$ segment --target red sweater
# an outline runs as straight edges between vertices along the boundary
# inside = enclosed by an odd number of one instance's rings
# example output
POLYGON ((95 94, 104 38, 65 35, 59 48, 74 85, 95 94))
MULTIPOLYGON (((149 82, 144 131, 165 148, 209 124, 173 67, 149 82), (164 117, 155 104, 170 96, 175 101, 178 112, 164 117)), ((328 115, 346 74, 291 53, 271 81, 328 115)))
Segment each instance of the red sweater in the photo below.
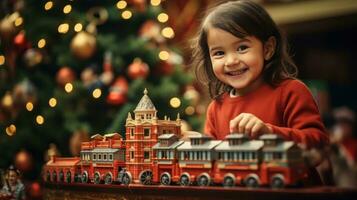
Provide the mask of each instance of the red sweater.
POLYGON ((317 106, 308 88, 301 82, 297 80, 286 80, 277 86, 273 87, 267 84, 263 84, 255 91, 239 97, 232 97, 227 93, 223 94, 220 100, 215 100, 210 103, 207 112, 205 127, 205 133, 209 134, 218 139, 223 139, 229 132, 229 122, 241 113, 252 113, 273 128, 274 133, 281 135, 284 139, 292 140, 298 143, 306 144, 308 148, 313 147, 321 147, 328 143, 328 138, 323 124, 321 120, 317 106))

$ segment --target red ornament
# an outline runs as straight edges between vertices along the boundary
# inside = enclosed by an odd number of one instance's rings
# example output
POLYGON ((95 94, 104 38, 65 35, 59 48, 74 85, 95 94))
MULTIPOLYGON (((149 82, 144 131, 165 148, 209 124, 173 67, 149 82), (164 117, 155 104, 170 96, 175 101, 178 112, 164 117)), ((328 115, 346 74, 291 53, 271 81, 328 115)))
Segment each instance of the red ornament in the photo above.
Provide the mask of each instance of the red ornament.
POLYGON ((107 103, 113 105, 119 105, 125 103, 127 100, 128 84, 127 80, 123 77, 122 76, 117 78, 112 86, 110 87, 108 96, 107 97, 107 103))
POLYGON ((142 62, 143 61, 139 58, 135 58, 137 59, 134 59, 133 63, 129 65, 128 70, 128 74, 131 79, 146 78, 149 72, 149 67, 146 63, 142 62))
POLYGON ((156 42, 157 43, 162 43, 166 40, 165 39, 161 34, 161 29, 160 24, 152 20, 148 20, 142 25, 139 31, 139 33, 140 37, 141 37, 148 40, 152 40, 156 42))
POLYGON ((67 67, 62 67, 57 73, 56 78, 57 82, 60 86, 64 86, 66 83, 70 83, 74 81, 75 79, 75 74, 73 70, 69 67, 65 66, 67 67))
POLYGON ((42 192, 41 185, 37 182, 33 182, 30 186, 29 191, 29 195, 31 198, 29 199, 43 199, 41 198, 42 196, 42 192))
POLYGON ((15 161, 15 165, 20 171, 25 172, 29 171, 31 170, 33 166, 32 155, 26 151, 24 150, 22 150, 16 154, 15 161))
POLYGON ((25 50, 31 46, 29 42, 28 43, 26 39, 25 32, 23 31, 19 32, 14 38, 14 44, 16 48, 20 51, 24 51, 25 50))

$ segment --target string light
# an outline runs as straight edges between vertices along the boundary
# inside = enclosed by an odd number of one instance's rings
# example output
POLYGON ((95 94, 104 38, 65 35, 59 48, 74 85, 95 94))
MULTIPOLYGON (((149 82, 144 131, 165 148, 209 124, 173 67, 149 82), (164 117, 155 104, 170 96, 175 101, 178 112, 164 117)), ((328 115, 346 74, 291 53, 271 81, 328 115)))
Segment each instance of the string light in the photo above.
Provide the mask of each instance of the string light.
POLYGON ((44 117, 40 115, 37 115, 36 118, 36 122, 40 125, 42 125, 44 122, 44 117))
POLYGON ((63 9, 63 13, 66 14, 70 13, 72 9, 72 6, 68 4, 69 5, 66 5, 63 9))
POLYGON ((57 104, 57 100, 54 98, 50 98, 49 103, 50 107, 55 107, 57 104))
POLYGON ((150 2, 152 6, 159 6, 161 2, 161 0, 151 0, 150 2))
POLYGON ((174 108, 178 108, 181 104, 181 102, 179 98, 175 97, 174 97, 170 99, 170 105, 174 108))
POLYGON ((60 24, 58 28, 58 32, 61 33, 63 33, 64 34, 68 32, 69 28, 69 24, 65 23, 61 24, 60 24))
POLYGON ((127 4, 127 2, 123 0, 119 1, 118 1, 116 5, 118 9, 122 9, 126 8, 127 4))
POLYGON ((98 87, 97 89, 95 89, 92 93, 93 97, 95 98, 99 98, 101 96, 102 92, 98 87))
POLYGON ((0 55, 0 65, 3 65, 5 62, 5 56, 4 55, 0 55))
POLYGON ((170 27, 164 27, 166 28, 162 29, 161 33, 164 37, 172 39, 174 36, 174 32, 172 28, 170 27))
POLYGON ((195 111, 195 108, 193 106, 189 106, 185 109, 185 113, 188 115, 193 115, 195 111))
POLYGON ((46 11, 50 10, 53 6, 53 2, 52 1, 48 1, 45 5, 44 8, 46 11))
POLYGON ((169 17, 166 13, 160 13, 157 17, 158 21, 162 23, 164 23, 168 21, 169 17))
POLYGON ((26 104, 26 108, 28 111, 32 111, 34 107, 34 106, 32 102, 27 102, 26 104))
POLYGON ((169 52, 168 52, 164 50, 159 52, 159 57, 160 59, 165 61, 168 60, 170 55, 169 56, 169 52))
POLYGON ((16 27, 20 26, 23 22, 23 18, 22 17, 18 17, 18 19, 17 17, 14 23, 16 27))
POLYGON ((16 126, 13 124, 12 124, 6 128, 6 132, 8 136, 13 136, 16 132, 16 126))
POLYGON ((123 12, 122 13, 122 18, 125 19, 130 19, 132 16, 132 12, 128 10, 127 10, 123 12))
POLYGON ((38 44, 38 48, 43 48, 46 44, 46 40, 42 38, 42 39, 39 40, 37 46, 38 44))
POLYGON ((82 31, 83 27, 84 26, 80 23, 76 23, 78 24, 75 24, 74 28, 75 32, 79 32, 82 31))
POLYGON ((13 103, 13 100, 11 95, 10 92, 7 92, 3 98, 2 102, 3 106, 7 107, 11 107, 13 103))
POLYGON ((73 85, 70 83, 66 83, 65 86, 65 91, 68 93, 72 92, 73 88, 73 85))

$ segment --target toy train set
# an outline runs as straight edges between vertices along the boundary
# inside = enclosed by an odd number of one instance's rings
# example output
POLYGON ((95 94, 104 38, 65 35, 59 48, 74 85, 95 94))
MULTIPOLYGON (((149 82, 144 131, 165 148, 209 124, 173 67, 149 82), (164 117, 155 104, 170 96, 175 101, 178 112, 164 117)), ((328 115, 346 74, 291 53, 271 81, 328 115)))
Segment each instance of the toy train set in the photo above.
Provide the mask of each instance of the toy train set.
POLYGON ((228 134, 224 140, 215 140, 209 136, 195 132, 189 136, 187 140, 181 139, 181 120, 179 114, 176 120, 171 120, 167 117, 163 120, 157 119, 157 111, 146 91, 134 111, 134 119, 129 111, 126 121, 125 141, 119 133, 107 134, 103 136, 98 134, 92 136, 90 142, 82 142, 81 147, 80 157, 53 157, 45 165, 43 169, 43 179, 47 182, 110 184, 114 183, 127 185, 137 183, 145 185, 156 184, 168 185, 175 184, 186 186, 195 184, 200 186, 221 185, 228 187, 237 186, 245 186, 249 187, 268 186, 278 188, 296 184, 306 176, 307 171, 302 156, 302 151, 293 141, 285 141, 277 135, 273 134, 262 135, 258 140, 250 140, 243 134, 228 134))

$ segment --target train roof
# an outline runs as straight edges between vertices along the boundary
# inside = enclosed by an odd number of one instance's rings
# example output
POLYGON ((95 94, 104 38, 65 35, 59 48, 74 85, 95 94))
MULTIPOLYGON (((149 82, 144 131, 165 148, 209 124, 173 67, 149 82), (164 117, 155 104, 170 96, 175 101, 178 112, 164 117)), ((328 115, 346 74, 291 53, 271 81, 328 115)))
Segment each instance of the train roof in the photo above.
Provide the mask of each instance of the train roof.
POLYGON ((183 141, 179 141, 175 142, 169 146, 160 146, 160 143, 155 144, 155 145, 151 148, 156 150, 165 149, 174 149, 183 143, 185 142, 183 141))
POLYGON ((273 146, 265 146, 263 149, 263 151, 285 151, 293 147, 296 144, 292 141, 282 141, 284 142, 280 142, 273 146))
POLYGON ((259 139, 262 140, 272 140, 283 139, 280 135, 276 134, 264 134, 260 136, 259 139))
POLYGON ((177 151, 178 150, 210 150, 212 149, 223 141, 220 140, 209 140, 211 141, 207 141, 203 144, 197 145, 191 145, 191 142, 189 141, 185 141, 181 146, 177 147, 177 151))
POLYGON ((215 147, 215 150, 220 151, 229 151, 233 150, 246 151, 255 151, 260 149, 263 148, 264 144, 264 142, 259 140, 250 140, 252 141, 247 141, 241 144, 237 145, 229 145, 229 143, 228 141, 224 141, 220 144, 215 147))
POLYGON ((80 158, 76 157, 55 157, 54 159, 50 159, 46 164, 46 166, 52 167, 50 166, 60 167, 73 166, 77 165, 80 161, 80 158))
POLYGON ((176 135, 172 133, 168 133, 170 134, 163 134, 158 137, 158 139, 168 139, 176 135))
POLYGON ((243 139, 248 138, 247 135, 239 133, 230 133, 232 134, 228 134, 225 138, 226 139, 243 139))
POLYGON ((114 153, 119 151, 119 149, 107 148, 96 148, 90 151, 93 153, 114 153))

